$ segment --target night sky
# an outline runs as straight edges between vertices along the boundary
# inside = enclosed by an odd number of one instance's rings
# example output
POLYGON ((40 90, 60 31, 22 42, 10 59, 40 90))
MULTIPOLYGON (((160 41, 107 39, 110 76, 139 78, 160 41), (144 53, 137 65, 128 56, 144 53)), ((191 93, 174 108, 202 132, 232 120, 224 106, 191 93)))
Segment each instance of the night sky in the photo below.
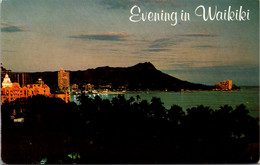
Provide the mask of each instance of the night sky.
POLYGON ((259 0, 133 0, 15 0, 3 0, 1 7, 1 39, 1 59, 3 66, 17 72, 56 71, 62 68, 66 70, 83 70, 100 66, 123 67, 131 66, 141 62, 152 62, 156 68, 166 73, 181 79, 193 82, 212 85, 220 81, 231 79, 236 85, 258 85, 259 79, 259 0), (221 12, 230 6, 235 10, 242 6, 244 10, 250 9, 250 21, 212 21, 204 22, 201 17, 195 16, 194 9, 200 5, 217 7, 221 12), (138 5, 142 12, 159 12, 164 11, 170 13, 174 11, 180 14, 182 9, 190 13, 190 21, 184 22, 178 20, 177 26, 171 26, 171 22, 142 22, 134 23, 129 21, 131 6, 138 5))

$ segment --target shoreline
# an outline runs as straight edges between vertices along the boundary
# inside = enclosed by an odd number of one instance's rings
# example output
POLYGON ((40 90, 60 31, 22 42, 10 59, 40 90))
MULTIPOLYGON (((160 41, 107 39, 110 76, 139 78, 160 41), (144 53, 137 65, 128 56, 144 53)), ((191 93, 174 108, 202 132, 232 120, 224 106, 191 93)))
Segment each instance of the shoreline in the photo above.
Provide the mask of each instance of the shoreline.
MULTIPOLYGON (((110 91, 104 92, 90 93, 86 93, 86 95, 98 95, 96 94, 106 95, 110 94, 111 95, 128 94, 141 93, 184 93, 201 92, 208 92, 212 91, 219 92, 227 92, 236 91, 240 91, 240 89, 226 90, 219 90, 214 89, 210 90, 192 90, 176 91, 169 91, 153 90, 149 90, 141 91, 143 90, 137 91, 110 91)), ((73 95, 80 95, 78 94, 70 94, 73 95)))

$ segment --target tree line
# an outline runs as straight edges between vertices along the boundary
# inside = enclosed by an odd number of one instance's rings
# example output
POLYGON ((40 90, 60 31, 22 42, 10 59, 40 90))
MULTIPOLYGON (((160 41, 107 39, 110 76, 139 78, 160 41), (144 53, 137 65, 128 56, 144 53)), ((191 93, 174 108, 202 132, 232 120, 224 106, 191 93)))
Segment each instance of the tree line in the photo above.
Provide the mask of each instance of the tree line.
POLYGON ((27 164, 44 162, 48 164, 53 163, 124 163, 254 163, 258 161, 259 157, 259 120, 250 116, 246 107, 242 104, 234 108, 228 105, 222 106, 215 110, 202 105, 184 110, 179 105, 173 105, 168 109, 165 108, 160 98, 153 97, 150 102, 143 100, 138 96, 127 99, 123 95, 119 95, 111 100, 106 99, 102 99, 98 96, 91 98, 83 94, 78 97, 80 104, 78 105, 72 102, 66 103, 60 99, 56 98, 51 98, 39 95, 26 99, 19 99, 12 102, 7 102, 3 103, 1 109, 2 131, 2 160, 6 163, 20 163, 27 164), (24 123, 17 123, 13 121, 13 115, 16 118, 24 118, 24 123))

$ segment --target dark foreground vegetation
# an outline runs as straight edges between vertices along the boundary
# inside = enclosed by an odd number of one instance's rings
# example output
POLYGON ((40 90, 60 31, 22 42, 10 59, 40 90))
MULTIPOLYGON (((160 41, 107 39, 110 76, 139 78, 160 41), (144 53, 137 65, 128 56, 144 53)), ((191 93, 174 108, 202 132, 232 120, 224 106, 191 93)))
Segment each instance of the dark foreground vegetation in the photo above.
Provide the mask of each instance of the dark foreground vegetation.
POLYGON ((120 95, 110 100, 102 100, 99 96, 93 99, 83 95, 79 97, 80 105, 73 103, 66 103, 59 99, 40 96, 35 96, 31 98, 2 104, 1 110, 2 126, 2 160, 6 163, 20 163, 27 164, 44 162, 48 164, 53 163, 58 164, 63 163, 250 163, 257 162, 259 158, 259 128, 258 119, 253 118, 248 115, 248 111, 244 105, 239 105, 234 109, 227 105, 223 106, 216 110, 203 106, 194 107, 183 112, 181 107, 174 105, 169 109, 165 109, 162 102, 159 98, 153 98, 150 103, 145 100, 141 100, 139 96, 127 100, 124 96, 120 95), (24 118, 24 123, 15 123, 11 118, 15 109, 15 118, 24 118))

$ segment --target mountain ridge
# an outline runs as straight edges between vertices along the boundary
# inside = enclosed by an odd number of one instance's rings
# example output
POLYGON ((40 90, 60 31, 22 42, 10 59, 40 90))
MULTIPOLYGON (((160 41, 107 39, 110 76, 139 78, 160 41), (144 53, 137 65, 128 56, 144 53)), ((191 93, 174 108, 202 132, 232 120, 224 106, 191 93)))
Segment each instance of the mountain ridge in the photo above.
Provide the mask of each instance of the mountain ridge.
MULTIPOLYGON (((70 84, 78 84, 80 88, 85 84, 89 83, 94 85, 96 89, 97 88, 102 85, 111 85, 112 89, 119 89, 123 87, 125 89, 134 91, 139 90, 166 90, 170 91, 191 90, 210 90, 214 87, 206 85, 193 83, 183 80, 181 80, 173 76, 171 76, 159 70, 150 62, 145 62, 143 63, 139 63, 135 65, 127 67, 113 67, 105 66, 83 70, 79 70, 75 71, 65 70, 70 72, 70 84)), ((21 83, 22 73, 25 80, 23 80, 23 84, 32 84, 36 82, 40 78, 52 89, 57 89, 58 83, 58 71, 46 71, 44 72, 19 72, 14 73, 14 79, 19 79, 21 83)))

